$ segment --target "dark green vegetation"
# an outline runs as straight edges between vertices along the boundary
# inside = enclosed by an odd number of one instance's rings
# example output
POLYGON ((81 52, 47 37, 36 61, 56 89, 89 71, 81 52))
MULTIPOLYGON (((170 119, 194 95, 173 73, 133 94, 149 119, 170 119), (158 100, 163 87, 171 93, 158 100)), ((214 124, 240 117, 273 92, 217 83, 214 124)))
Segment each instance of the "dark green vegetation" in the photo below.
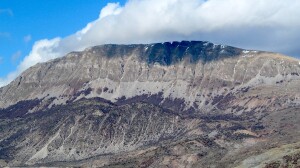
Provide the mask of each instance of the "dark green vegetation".
MULTIPOLYGON (((228 152, 232 148, 230 144, 238 144, 248 139, 261 139, 269 137, 276 137, 276 144, 260 142, 253 148, 260 148, 256 153, 258 154, 274 145, 279 146, 278 142, 287 143, 295 142, 299 137, 287 138, 293 135, 294 131, 290 131, 289 126, 294 125, 295 129, 299 129, 297 123, 299 117, 298 110, 285 116, 281 116, 280 121, 273 121, 279 118, 275 113, 259 119, 243 116, 236 117, 228 115, 217 114, 198 117, 181 116, 175 112, 152 104, 140 102, 118 105, 99 98, 83 99, 64 105, 58 105, 51 108, 41 108, 39 112, 25 114, 19 113, 17 109, 30 109, 43 102, 38 100, 20 102, 9 108, 1 110, 0 127, 2 139, 0 143, 0 160, 8 163, 14 160, 16 165, 24 166, 33 160, 32 155, 43 148, 47 143, 48 156, 33 165, 40 166, 87 166, 93 164, 101 166, 118 167, 154 167, 165 164, 200 166, 215 165, 220 168, 225 163, 232 166, 231 158, 227 158, 228 152), (63 151, 65 159, 60 161, 56 159, 58 151, 63 151), (284 124, 284 120, 294 115, 298 117, 292 122, 284 124), (273 129, 278 130, 282 130, 271 134, 267 133, 273 129), (238 130, 252 130, 255 134, 238 130), (107 162, 96 162, 99 160, 107 160, 107 162), (49 143, 52 136, 56 138, 49 143), (92 154, 98 150, 99 154, 92 154), (74 157, 68 157, 71 153, 74 157), (187 162, 190 158, 191 164, 187 162), (27 151, 25 156, 23 151, 27 151)), ((235 161, 242 160, 252 153, 250 152, 234 156, 235 161)), ((286 155, 285 160, 295 160, 297 155, 290 157, 286 155)), ((266 166, 274 166, 277 162, 272 162, 266 166)))
POLYGON ((37 167, 41 166, 66 167, 70 166, 89 167, 150 167, 154 168, 181 167, 213 167, 217 168, 248 167, 295 167, 299 165, 298 156, 300 149, 300 61, 275 53, 251 51, 205 42, 180 42, 139 45, 104 45, 89 48, 81 52, 73 52, 64 57, 36 65, 27 70, 7 86, 0 88, 0 167, 7 166, 37 167))
POLYGON ((286 155, 281 159, 277 161, 274 161, 270 163, 267 163, 264 168, 282 168, 280 167, 287 168, 299 168, 300 166, 300 153, 295 153, 297 154, 287 155, 286 155))

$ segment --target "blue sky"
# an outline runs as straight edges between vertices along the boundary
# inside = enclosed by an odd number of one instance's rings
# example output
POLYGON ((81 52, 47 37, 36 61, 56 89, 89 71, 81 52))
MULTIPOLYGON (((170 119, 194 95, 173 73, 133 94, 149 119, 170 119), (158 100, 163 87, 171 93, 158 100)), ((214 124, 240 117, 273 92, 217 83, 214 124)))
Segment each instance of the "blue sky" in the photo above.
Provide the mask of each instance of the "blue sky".
POLYGON ((277 52, 300 59, 300 18, 300 0, 175 0, 50 0, 0 0, 0 87, 6 85, 28 68, 38 63, 61 57, 72 51, 81 51, 88 47, 108 43, 119 44, 148 43, 188 40, 209 41, 214 43, 234 46, 247 49, 277 52))
MULTIPOLYGON (((86 24, 98 18, 100 10, 108 3, 115 1, 103 0, 25 0, 0 0, 0 74, 0 78, 5 76, 10 72, 16 69, 16 67, 20 62, 30 51, 34 42, 37 40, 46 38, 50 39, 58 36, 63 37, 70 35, 86 26, 86 24)), ((123 3, 125 1, 117 1, 123 3)))

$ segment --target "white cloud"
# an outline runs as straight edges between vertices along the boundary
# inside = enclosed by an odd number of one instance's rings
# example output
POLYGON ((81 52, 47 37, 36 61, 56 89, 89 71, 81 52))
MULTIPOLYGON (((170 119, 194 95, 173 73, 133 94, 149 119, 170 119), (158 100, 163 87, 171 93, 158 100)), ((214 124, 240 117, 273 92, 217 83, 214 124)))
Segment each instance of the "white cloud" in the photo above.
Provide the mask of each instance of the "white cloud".
POLYGON ((15 72, 12 72, 7 75, 6 78, 2 79, 1 77, 0 79, 0 86, 5 86, 6 85, 17 77, 18 74, 16 70, 15 72))
POLYGON ((13 53, 11 57, 11 61, 14 63, 19 59, 22 54, 22 52, 20 51, 15 52, 14 55, 13 53))
POLYGON ((178 40, 202 40, 248 48, 281 52, 296 56, 300 56, 300 49, 298 39, 300 39, 300 21, 298 17, 300 16, 300 1, 296 0, 195 0, 129 0, 123 7, 118 3, 110 3, 102 9, 97 20, 87 24, 85 28, 65 38, 58 38, 50 40, 42 40, 35 43, 31 52, 18 67, 16 72, 14 72, 15 76, 27 68, 39 62, 43 62, 56 57, 62 56, 68 52, 76 50, 82 50, 86 47, 108 43, 124 44, 133 43, 147 43, 178 40))
POLYGON ((27 57, 24 58, 24 59, 18 67, 18 71, 21 72, 25 70, 31 66, 36 64, 40 62, 44 62, 58 57, 62 55, 54 49, 57 48, 59 44, 60 38, 54 38, 56 39, 48 40, 42 40, 35 42, 34 46, 33 46, 32 50, 27 57))
MULTIPOLYGON (((55 48, 57 48, 60 40, 60 38, 54 38, 56 39, 48 40, 42 40, 35 42, 34 46, 33 46, 32 50, 29 54, 29 55, 25 57, 23 61, 19 64, 16 70, 16 71, 9 73, 4 79, 0 78, 0 86, 3 86, 7 84, 17 77, 18 75, 31 66, 36 64, 40 62, 44 62, 58 57, 62 55, 60 54, 62 53, 56 52, 55 48)), ((17 51, 16 55, 18 53, 17 51)))
POLYGON ((99 14, 99 19, 101 19, 107 16, 115 15, 119 15, 122 11, 122 8, 119 3, 108 3, 106 7, 102 9, 100 15, 99 14))
POLYGON ((25 38, 23 39, 25 43, 27 43, 31 41, 32 37, 30 34, 23 37, 25 38))

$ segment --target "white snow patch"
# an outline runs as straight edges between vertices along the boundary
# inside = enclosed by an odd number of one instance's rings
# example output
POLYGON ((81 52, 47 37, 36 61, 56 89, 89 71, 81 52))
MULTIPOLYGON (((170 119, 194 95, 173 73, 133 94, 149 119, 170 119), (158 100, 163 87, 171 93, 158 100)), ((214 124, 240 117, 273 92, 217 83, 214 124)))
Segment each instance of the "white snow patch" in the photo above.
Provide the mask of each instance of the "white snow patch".
POLYGON ((186 53, 190 47, 187 47, 185 51, 186 53))
POLYGON ((202 45, 207 46, 208 46, 209 42, 206 42, 202 45))
POLYGON ((249 50, 243 50, 243 53, 246 54, 250 52, 249 50))
POLYGON ((247 55, 243 55, 242 57, 253 57, 255 55, 249 54, 245 54, 247 55))
POLYGON ((215 49, 217 45, 215 44, 213 44, 213 49, 215 49))
POLYGON ((219 52, 221 53, 225 53, 227 52, 223 49, 219 52))

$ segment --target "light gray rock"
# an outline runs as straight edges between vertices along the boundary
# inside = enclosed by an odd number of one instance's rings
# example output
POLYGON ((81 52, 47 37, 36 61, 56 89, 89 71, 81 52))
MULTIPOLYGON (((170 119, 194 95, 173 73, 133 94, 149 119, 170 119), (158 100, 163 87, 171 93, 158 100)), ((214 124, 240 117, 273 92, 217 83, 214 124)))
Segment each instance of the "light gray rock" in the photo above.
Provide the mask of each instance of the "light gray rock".
POLYGON ((0 166, 47 166, 118 167, 227 167, 242 166, 248 163, 255 165, 265 165, 263 157, 274 153, 272 148, 285 149, 291 155, 290 148, 296 148, 300 138, 299 130, 300 112, 300 65, 299 60, 275 53, 245 50, 223 45, 217 45, 206 42, 179 42, 142 45, 105 45, 92 47, 80 52, 73 52, 63 57, 33 66, 8 85, 0 89, 0 166), (287 148, 284 144, 290 144, 287 148))
MULTIPOLYGON (((281 90, 285 87, 283 94, 291 99, 294 99, 293 103, 299 103, 299 95, 300 87, 297 85, 300 78, 300 69, 299 60, 273 53, 243 50, 231 47, 211 44, 206 42, 177 42, 171 43, 144 45, 106 45, 89 48, 82 52, 77 52, 71 53, 64 57, 47 62, 38 64, 28 69, 9 85, 1 89, 0 100, 0 107, 4 108, 14 104, 22 100, 26 100, 56 97, 55 104, 62 104, 74 99, 74 95, 79 98, 86 97, 86 98, 99 97, 115 102, 122 98, 128 99, 144 95, 157 95, 162 93, 162 105, 166 99, 183 99, 185 106, 182 110, 186 110, 192 107, 198 110, 211 110, 217 102, 213 102, 214 98, 220 98, 220 94, 224 96, 229 92, 241 92, 241 89, 252 91, 257 94, 257 90, 266 86, 275 88, 272 90, 281 90), (88 89, 92 89, 89 93, 81 94, 88 89)), ((267 93, 271 97, 271 93, 267 93)))

